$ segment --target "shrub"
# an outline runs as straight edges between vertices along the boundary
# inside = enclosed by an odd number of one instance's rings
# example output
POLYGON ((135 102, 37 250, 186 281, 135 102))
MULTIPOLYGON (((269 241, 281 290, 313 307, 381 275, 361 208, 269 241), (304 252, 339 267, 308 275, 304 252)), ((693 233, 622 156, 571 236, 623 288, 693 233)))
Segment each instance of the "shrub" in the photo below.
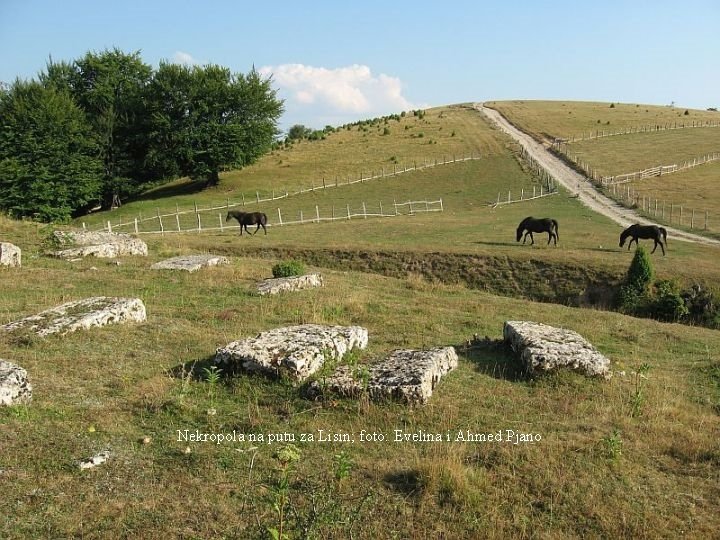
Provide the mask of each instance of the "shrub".
POLYGON ((389 135, 390 133, 390 129, 387 127, 386 126, 383 130, 383 135, 389 135))
POLYGON ((629 313, 638 314, 643 311, 644 304, 648 297, 650 285, 652 283, 654 274, 650 260, 646 250, 640 245, 636 250, 635 254, 629 268, 625 283, 621 286, 618 296, 618 304, 622 310, 629 313))
POLYGON ((272 269, 273 276, 274 278, 298 276, 304 274, 305 270, 303 263, 295 260, 281 262, 273 266, 272 269))
POLYGON ((689 311, 681 294, 677 284, 674 280, 661 280, 655 283, 656 293, 649 307, 649 315, 653 318, 664 321, 676 322, 682 319, 687 315, 689 311))

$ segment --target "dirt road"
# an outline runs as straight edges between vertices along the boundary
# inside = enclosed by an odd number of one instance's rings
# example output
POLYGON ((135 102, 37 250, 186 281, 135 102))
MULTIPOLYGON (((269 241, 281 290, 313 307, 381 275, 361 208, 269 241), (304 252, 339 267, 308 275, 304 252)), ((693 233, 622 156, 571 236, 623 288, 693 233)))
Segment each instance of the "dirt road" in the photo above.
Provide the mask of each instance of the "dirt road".
MULTIPOLYGON (((655 224, 637 214, 633 210, 624 207, 597 191, 586 177, 572 169, 551 153, 541 144, 528 135, 520 131, 509 122, 497 111, 478 103, 474 106, 483 113, 503 131, 509 135, 524 147, 526 151, 562 185, 570 192, 577 195, 580 201, 594 211, 606 216, 625 228, 634 223, 655 224)), ((720 241, 679 230, 664 225, 670 238, 709 245, 720 246, 720 241)))

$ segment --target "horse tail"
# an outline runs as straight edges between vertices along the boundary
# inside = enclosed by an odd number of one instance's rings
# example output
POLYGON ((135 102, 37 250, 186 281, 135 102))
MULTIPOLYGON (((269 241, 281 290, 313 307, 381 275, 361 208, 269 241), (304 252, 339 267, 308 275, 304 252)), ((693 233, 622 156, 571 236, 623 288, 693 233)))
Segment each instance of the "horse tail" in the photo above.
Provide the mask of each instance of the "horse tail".
POLYGON ((659 227, 659 230, 663 237, 665 244, 667 244, 667 230, 663 227, 659 227))
POLYGON ((557 220, 553 219, 551 219, 553 225, 555 230, 556 240, 559 240, 559 235, 558 224, 557 220))

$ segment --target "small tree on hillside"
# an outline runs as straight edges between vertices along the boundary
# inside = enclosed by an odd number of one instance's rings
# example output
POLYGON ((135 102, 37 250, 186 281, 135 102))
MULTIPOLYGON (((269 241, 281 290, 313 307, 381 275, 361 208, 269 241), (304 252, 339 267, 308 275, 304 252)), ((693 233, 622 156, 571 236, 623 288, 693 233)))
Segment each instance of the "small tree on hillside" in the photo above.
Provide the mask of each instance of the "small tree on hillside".
POLYGON ((647 252, 642 246, 638 246, 632 261, 630 265, 626 279, 619 292, 619 303, 621 308, 626 311, 632 313, 636 312, 641 308, 643 303, 647 298, 652 281, 653 283, 654 272, 647 252))

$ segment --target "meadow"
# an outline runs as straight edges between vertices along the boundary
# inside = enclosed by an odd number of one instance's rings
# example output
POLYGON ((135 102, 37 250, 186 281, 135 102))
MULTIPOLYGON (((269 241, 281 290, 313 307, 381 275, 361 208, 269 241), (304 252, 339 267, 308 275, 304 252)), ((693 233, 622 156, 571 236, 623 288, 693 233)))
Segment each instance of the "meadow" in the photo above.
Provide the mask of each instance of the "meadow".
MULTIPOLYGON (((620 227, 584 208, 564 191, 543 199, 492 208, 498 191, 530 189, 540 181, 516 156, 514 145, 467 106, 429 110, 423 119, 406 114, 386 136, 382 125, 330 134, 325 141, 301 142, 270 155, 254 167, 224 174, 219 189, 199 192, 190 180, 179 180, 119 209, 78 220, 97 228, 145 214, 206 205, 247 192, 295 189, 316 178, 422 156, 424 147, 437 147, 437 155, 472 152, 482 158, 289 197, 260 208, 272 219, 268 233, 240 237, 237 230, 141 236, 149 245, 149 257, 65 262, 44 255, 52 227, 0 218, 1 237, 24 248, 22 269, 0 269, 3 292, 0 325, 67 301, 97 295, 139 297, 147 306, 148 322, 39 339, 30 335, 0 334, 0 357, 27 368, 35 390, 31 405, 0 409, 0 473, 5 495, 0 501, 0 537, 158 538, 268 538, 281 527, 292 538, 484 538, 713 536, 719 527, 720 335, 717 331, 571 306, 590 284, 607 285, 622 279, 633 254, 616 247, 620 227), (217 372, 210 365, 216 348, 267 329, 299 323, 362 325, 370 331, 369 347, 349 359, 360 364, 375 361, 393 349, 455 345, 460 366, 443 379, 424 408, 329 397, 313 401, 289 381, 217 372), (611 359, 614 376, 610 381, 590 380, 570 373, 531 378, 499 342, 504 320, 535 320, 579 332, 611 359), (444 212, 285 226, 272 222, 277 207, 287 216, 365 203, 439 198, 444 200, 444 212), (277 297, 259 297, 253 289, 279 259, 299 258, 326 278, 323 288, 277 297), (230 255, 232 263, 193 274, 151 271, 150 264, 174 255, 202 252, 230 255), (526 215, 552 215, 560 221, 560 245, 548 248, 541 234, 532 248, 515 242, 515 226, 526 215), (289 459, 286 444, 261 442, 199 442, 182 439, 184 432, 294 435, 299 460, 289 459), (508 431, 530 435, 535 442, 466 442, 457 436, 508 431), (395 442, 395 431, 448 435, 444 442, 395 442), (109 448, 112 459, 93 470, 79 471, 77 461, 109 448), (355 442, 321 441, 320 433, 351 434, 355 442), (385 441, 360 441, 361 433, 384 435, 385 441), (466 346, 474 334, 489 340, 466 346), (314 441, 299 441, 301 434, 314 434, 314 441)), ((667 257, 652 256, 658 277, 711 286, 720 282, 714 249, 671 240, 667 257)))

